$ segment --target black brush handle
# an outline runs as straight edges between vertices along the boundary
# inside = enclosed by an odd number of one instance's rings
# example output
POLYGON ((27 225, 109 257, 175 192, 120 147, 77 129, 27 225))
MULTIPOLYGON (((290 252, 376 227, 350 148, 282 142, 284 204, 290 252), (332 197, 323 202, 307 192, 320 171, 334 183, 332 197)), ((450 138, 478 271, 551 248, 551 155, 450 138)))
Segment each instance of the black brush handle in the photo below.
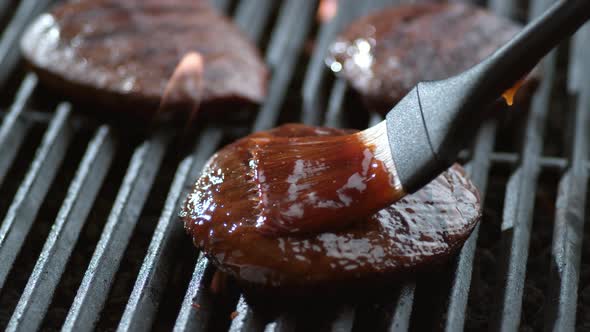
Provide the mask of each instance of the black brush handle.
POLYGON ((449 167, 456 159, 459 151, 473 141, 480 126, 489 115, 493 103, 507 90, 528 74, 549 51, 572 34, 590 18, 590 0, 561 0, 527 26, 509 42, 482 62, 463 73, 445 80, 420 83, 389 112, 386 118, 389 143, 400 181, 406 192, 413 192, 421 188, 449 167))
POLYGON ((571 35, 590 19, 590 0, 560 0, 542 15, 526 26, 519 34, 479 65, 478 74, 481 78, 474 87, 472 91, 474 99, 495 99, 530 72, 543 57, 562 41, 571 35))

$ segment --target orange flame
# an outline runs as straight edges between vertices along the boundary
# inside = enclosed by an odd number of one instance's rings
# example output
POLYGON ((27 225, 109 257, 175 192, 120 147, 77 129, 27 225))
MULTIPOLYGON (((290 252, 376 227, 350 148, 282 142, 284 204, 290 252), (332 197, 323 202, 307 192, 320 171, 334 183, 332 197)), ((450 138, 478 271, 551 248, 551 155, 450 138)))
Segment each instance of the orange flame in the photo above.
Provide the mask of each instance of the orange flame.
POLYGON ((338 8, 338 0, 321 0, 318 8, 317 15, 318 22, 325 23, 333 19, 337 12, 338 8))
POLYGON ((181 100, 187 100, 192 104, 192 108, 188 121, 187 126, 192 122, 199 109, 202 98, 202 80, 204 63, 203 58, 198 52, 190 52, 183 57, 175 69, 164 91, 159 110, 162 111, 166 109, 176 101, 181 100))
POLYGON ((514 104, 514 100, 517 93, 520 88, 523 84, 524 83, 524 79, 522 79, 519 81, 512 87, 506 91, 504 93, 502 96, 505 100, 508 105, 508 106, 512 106, 514 104))

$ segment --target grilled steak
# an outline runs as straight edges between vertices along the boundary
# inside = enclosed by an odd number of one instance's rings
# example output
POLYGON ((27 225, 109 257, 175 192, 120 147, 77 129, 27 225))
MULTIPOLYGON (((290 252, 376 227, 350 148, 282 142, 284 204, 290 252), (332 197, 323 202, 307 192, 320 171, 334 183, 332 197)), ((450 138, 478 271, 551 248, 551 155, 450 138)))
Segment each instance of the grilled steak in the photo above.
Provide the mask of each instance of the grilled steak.
MULTIPOLYGON (((328 285, 353 283, 359 280, 380 280, 389 279, 436 264, 448 257, 465 241, 480 218, 480 204, 478 191, 465 176, 460 166, 454 166, 417 193, 407 196, 391 206, 344 229, 328 232, 301 235, 272 237, 263 235, 256 229, 256 221, 254 217, 255 203, 228 207, 232 202, 217 200, 224 192, 223 172, 235 171, 238 167, 218 171, 218 165, 230 162, 245 163, 249 160, 246 137, 226 147, 210 159, 187 200, 181 214, 187 232, 192 235, 195 245, 203 250, 221 270, 248 284, 269 288, 294 289, 323 287, 328 285)), ((285 125, 269 131, 253 134, 248 137, 297 137, 313 135, 338 135, 351 134, 349 130, 313 127, 301 125, 285 125)))
MULTIPOLYGON (((254 45, 227 19, 220 14, 205 0, 82 0, 67 2, 56 7, 49 13, 41 15, 28 29, 22 39, 21 45, 25 57, 44 82, 73 98, 121 110, 138 113, 153 112, 157 109, 169 80, 179 62, 188 52, 197 52, 203 57, 202 88, 200 100, 204 105, 224 103, 260 103, 266 94, 267 69, 254 45)), ((168 102, 172 105, 182 105, 193 102, 184 93, 172 93, 168 102)))

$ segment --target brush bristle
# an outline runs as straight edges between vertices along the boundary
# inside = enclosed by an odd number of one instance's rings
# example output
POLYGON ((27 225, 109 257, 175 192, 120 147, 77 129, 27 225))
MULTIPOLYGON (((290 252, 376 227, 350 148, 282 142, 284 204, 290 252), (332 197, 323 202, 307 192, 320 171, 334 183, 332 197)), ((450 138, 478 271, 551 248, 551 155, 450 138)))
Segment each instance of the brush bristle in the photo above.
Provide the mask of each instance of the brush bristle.
POLYGON ((396 187, 401 187, 394 162, 392 156, 387 135, 387 126, 385 121, 381 121, 380 123, 358 133, 359 139, 367 146, 373 147, 376 159, 382 162, 384 166, 392 176, 393 184, 396 187))
MULTIPOLYGON (((263 232, 274 233, 307 233, 340 228, 369 215, 388 205, 401 197, 404 193, 396 179, 391 159, 383 148, 383 143, 377 142, 383 136, 377 132, 384 129, 380 127, 352 135, 340 136, 285 138, 252 138, 249 143, 250 162, 248 178, 252 181, 252 187, 244 191, 255 195, 258 216, 256 225, 263 232)), ((388 148, 386 140, 384 148, 388 148)))

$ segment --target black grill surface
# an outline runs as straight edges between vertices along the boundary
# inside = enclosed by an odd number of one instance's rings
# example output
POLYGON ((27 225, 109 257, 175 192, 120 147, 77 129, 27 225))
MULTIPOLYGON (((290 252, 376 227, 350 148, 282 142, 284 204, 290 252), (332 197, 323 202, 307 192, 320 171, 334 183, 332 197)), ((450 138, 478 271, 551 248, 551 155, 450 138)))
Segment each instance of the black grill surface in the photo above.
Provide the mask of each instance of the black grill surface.
MULTIPOLYGON (((584 241, 587 198, 590 109, 590 25, 549 56, 539 66, 544 78, 529 108, 507 110, 508 120, 485 123, 471 149, 463 153, 463 162, 484 197, 484 218, 449 267, 383 291, 384 298, 360 302, 352 298, 329 304, 309 304, 290 310, 271 311, 251 305, 230 280, 221 292, 210 285, 223 283, 206 257, 193 248, 176 215, 191 184, 210 155, 219 147, 249 132, 268 129, 284 122, 300 121, 311 125, 362 128, 382 120, 379 115, 366 115, 344 80, 336 79, 323 65, 327 49, 338 32, 353 18, 403 0, 340 0, 337 15, 326 23, 316 21, 317 0, 214 0, 216 7, 233 17, 237 25, 262 49, 272 73, 267 100, 250 116, 226 124, 212 118, 188 136, 178 137, 164 127, 149 134, 94 117, 64 97, 49 93, 21 63, 17 40, 28 23, 52 3, 48 0, 0 0, 0 82, 2 86, 0 140, 0 328, 10 331, 57 330, 67 331, 108 330, 129 331, 163 330, 188 331, 266 331, 471 330, 533 331, 538 330, 590 330, 590 244, 584 241)), ((553 4, 551 0, 490 0, 487 5, 499 14, 525 22, 553 4)))

